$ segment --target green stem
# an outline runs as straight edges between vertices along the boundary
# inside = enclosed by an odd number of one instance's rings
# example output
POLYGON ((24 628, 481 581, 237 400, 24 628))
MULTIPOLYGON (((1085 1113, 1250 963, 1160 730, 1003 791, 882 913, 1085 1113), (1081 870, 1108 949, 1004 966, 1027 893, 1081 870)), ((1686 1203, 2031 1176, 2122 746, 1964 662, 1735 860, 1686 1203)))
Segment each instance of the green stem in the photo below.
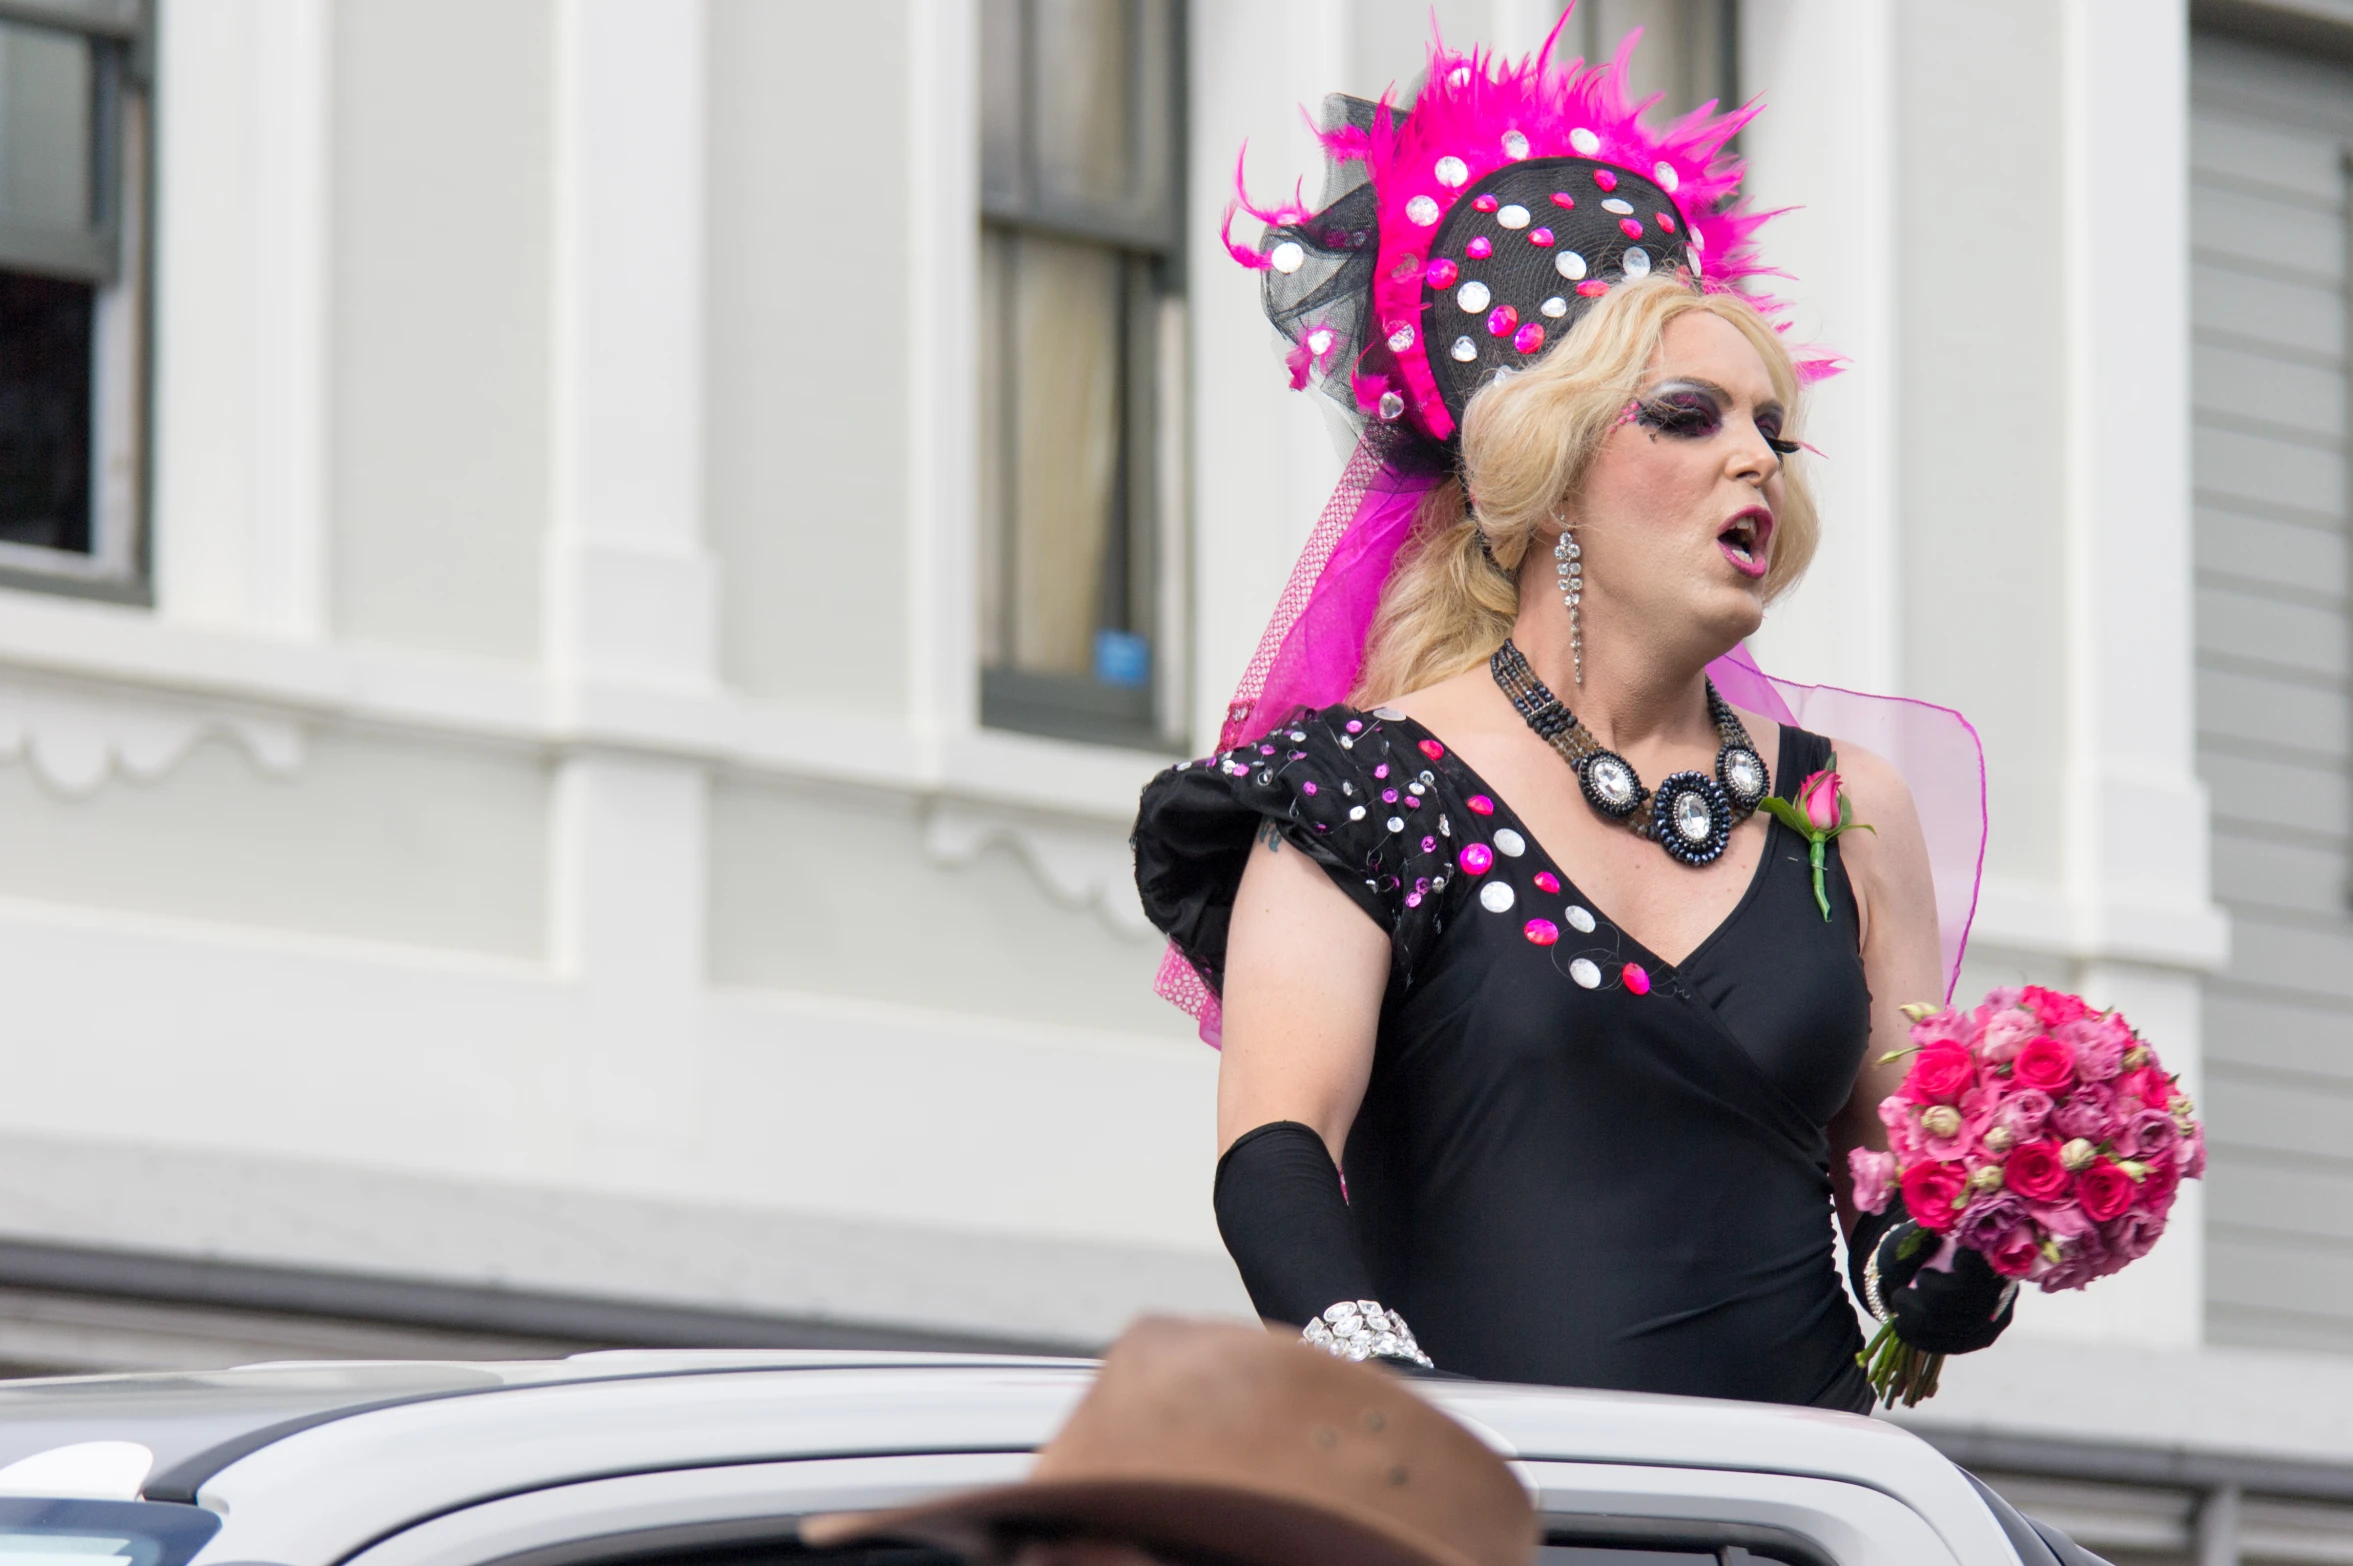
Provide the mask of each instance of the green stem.
POLYGON ((1906 1407, 1910 1407, 1935 1395, 1939 1387, 1945 1356, 1940 1354, 1926 1356, 1923 1376, 1919 1384, 1907 1399, 1906 1407))
POLYGON ((1892 1324, 1883 1322, 1857 1358, 1878 1405, 1891 1409, 1900 1401, 1907 1409, 1936 1394, 1946 1356, 1922 1351, 1898 1338, 1892 1324))
POLYGON ((1814 894, 1825 922, 1830 920, 1831 914, 1825 881, 1825 863, 1827 835, 1815 835, 1811 837, 1810 852, 1814 894))

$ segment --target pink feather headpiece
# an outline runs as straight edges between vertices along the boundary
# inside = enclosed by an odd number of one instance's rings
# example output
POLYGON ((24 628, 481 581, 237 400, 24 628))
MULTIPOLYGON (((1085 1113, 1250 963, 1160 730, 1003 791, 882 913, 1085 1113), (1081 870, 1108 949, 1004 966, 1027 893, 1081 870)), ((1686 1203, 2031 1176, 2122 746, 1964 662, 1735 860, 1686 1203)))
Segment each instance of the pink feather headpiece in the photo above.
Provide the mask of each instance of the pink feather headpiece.
MULTIPOLYGON (((1534 359, 1616 280, 1670 269, 1713 291, 1773 273, 1758 258, 1754 234, 1767 218, 1737 196, 1745 166, 1725 147, 1758 110, 1755 103, 1720 115, 1713 101, 1657 129, 1643 120, 1659 99, 1630 100, 1627 79, 1638 28, 1607 63, 1556 65, 1551 54, 1566 15, 1538 51, 1514 63, 1479 48, 1463 54, 1433 40, 1426 85, 1410 107, 1335 98, 1318 135, 1330 162, 1331 188, 1320 212, 1298 200, 1264 209, 1241 195, 1228 210, 1224 240, 1236 260, 1264 273, 1267 311, 1289 338, 1293 387, 1316 380, 1368 420, 1403 423, 1440 442, 1452 437, 1469 392, 1497 371, 1534 359), (1234 243, 1230 225, 1244 211, 1269 225, 1257 248, 1234 243)), ((1770 317, 1783 313, 1777 300, 1755 298, 1770 317)))

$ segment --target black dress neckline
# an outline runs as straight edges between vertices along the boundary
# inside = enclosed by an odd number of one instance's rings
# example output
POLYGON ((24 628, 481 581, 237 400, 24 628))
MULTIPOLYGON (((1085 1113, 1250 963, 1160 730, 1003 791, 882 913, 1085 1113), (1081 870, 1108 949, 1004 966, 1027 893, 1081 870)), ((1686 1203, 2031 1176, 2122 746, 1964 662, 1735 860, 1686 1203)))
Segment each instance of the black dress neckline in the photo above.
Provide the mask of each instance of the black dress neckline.
MULTIPOLYGON (((1767 873, 1778 837, 1789 829, 1768 813, 1766 838, 1740 898, 1679 963, 1667 961, 1578 885, 1558 857, 1537 836, 1506 797, 1465 760, 1455 746, 1416 718, 1401 714, 1395 719, 1382 717, 1380 721, 1410 728, 1440 746, 1471 791, 1486 798, 1560 881, 1564 895, 1570 893, 1600 921, 1615 929, 1626 943, 1663 974, 1687 974, 1695 962, 1714 949, 1755 903, 1768 879, 1767 873)), ((1790 769, 1794 729, 1782 722, 1774 771, 1766 792, 1775 793, 1790 769)), ((1379 716, 1380 709, 1369 709, 1364 716, 1379 716)))
MULTIPOLYGON (((1832 917, 1820 917, 1802 836, 1774 823, 1741 899, 1679 965, 1666 963, 1592 905, 1518 813, 1426 727, 1394 710, 1302 709, 1256 742, 1163 772, 1143 794, 1135 842, 1140 899, 1213 994, 1222 987, 1233 905, 1260 833, 1272 826, 1388 935, 1391 960, 1365 1093, 1341 1154, 1350 1227, 1377 1300, 1402 1314, 1439 1367, 1489 1379, 1731 1397, 1861 1410, 1871 1398, 1854 1360, 1863 1342, 1835 1266, 1830 1126, 1849 1103, 1869 1044, 1871 1009, 1854 901, 1834 842, 1825 856, 1832 917)), ((1775 781, 1790 782, 1829 762, 1830 741, 1784 724, 1775 781)))

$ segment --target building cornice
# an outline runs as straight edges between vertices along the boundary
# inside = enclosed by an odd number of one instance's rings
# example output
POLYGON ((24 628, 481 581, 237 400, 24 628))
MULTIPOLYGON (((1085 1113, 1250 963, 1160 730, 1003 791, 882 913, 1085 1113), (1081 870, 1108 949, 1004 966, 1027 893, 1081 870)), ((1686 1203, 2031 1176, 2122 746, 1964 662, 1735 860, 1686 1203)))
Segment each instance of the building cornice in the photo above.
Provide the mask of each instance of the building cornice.
POLYGON ((385 647, 285 639, 170 623, 141 610, 0 589, 0 672, 106 684, 120 692, 236 705, 262 718, 349 722, 440 738, 512 744, 550 751, 609 750, 692 762, 742 774, 841 782, 1010 805, 1119 827, 1131 822, 1140 786, 1170 757, 977 729, 924 727, 899 714, 814 708, 762 701, 707 683, 588 673, 558 678, 535 666, 385 647))

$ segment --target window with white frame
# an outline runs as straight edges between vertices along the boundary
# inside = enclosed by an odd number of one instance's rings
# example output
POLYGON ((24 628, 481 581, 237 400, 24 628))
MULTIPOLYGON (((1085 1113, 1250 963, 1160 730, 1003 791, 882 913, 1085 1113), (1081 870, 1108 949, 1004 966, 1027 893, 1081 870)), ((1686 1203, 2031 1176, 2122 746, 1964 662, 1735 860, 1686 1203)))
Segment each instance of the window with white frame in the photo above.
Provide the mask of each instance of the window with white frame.
POLYGON ((981 555, 981 714, 985 725, 1084 740, 1155 747, 1171 743, 1182 720, 1175 678, 1182 584, 1172 490, 1181 369, 1179 215, 1181 196, 1182 0, 982 0, 981 555))
POLYGON ((0 583, 122 598, 143 598, 144 339, 151 13, 146 0, 0 0, 0 583))

